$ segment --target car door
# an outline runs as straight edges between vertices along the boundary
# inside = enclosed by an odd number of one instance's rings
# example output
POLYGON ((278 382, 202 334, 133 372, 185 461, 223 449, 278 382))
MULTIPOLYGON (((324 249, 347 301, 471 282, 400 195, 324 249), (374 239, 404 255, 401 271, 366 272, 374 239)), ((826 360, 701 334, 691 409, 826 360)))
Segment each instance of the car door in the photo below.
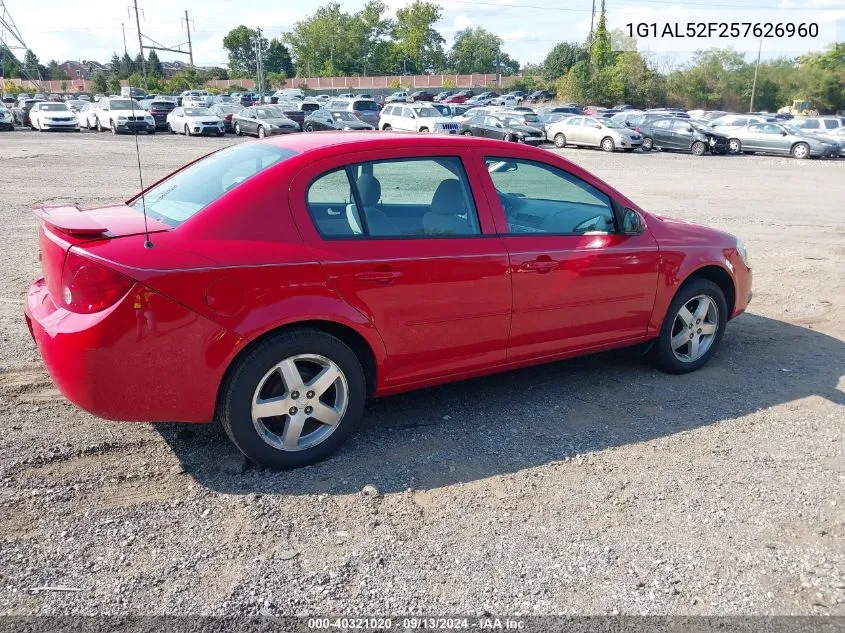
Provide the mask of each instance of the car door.
POLYGON ((397 124, 395 127, 404 131, 416 131, 416 121, 415 116, 411 107, 405 106, 401 108, 401 118, 397 119, 397 124))
POLYGON ((413 383, 436 376, 454 375, 504 362, 510 320, 511 288, 508 257, 501 239, 497 237, 478 172, 465 169, 462 158, 467 148, 457 145, 449 147, 382 150, 341 154, 315 162, 294 177, 290 190, 290 205, 304 240, 312 246, 337 294, 372 321, 384 341, 388 356, 380 378, 389 385, 413 383))
POLYGON ((759 123, 746 126, 739 130, 743 150, 756 151, 766 151, 766 139, 763 133, 764 125, 759 123))
POLYGON ((689 120, 676 119, 672 121, 671 129, 673 148, 683 150, 687 150, 691 147, 693 139, 693 134, 689 120))
POLYGON ((791 148, 791 142, 783 132, 787 131, 780 126, 775 124, 761 124, 756 126, 758 128, 757 137, 757 144, 761 151, 777 153, 788 153, 791 148))
POLYGON ((583 144, 598 147, 605 135, 602 124, 599 120, 593 117, 585 117, 581 130, 583 140, 583 144))
POLYGON ((624 234, 619 229, 620 203, 611 200, 603 185, 574 165, 565 168, 543 160, 514 158, 474 149, 487 169, 488 194, 498 230, 509 252, 513 287, 513 315, 507 355, 508 362, 594 349, 637 341, 645 337, 654 302, 658 279, 659 255, 657 243, 647 230, 636 234, 624 234))
POLYGON ((581 144, 583 135, 583 125, 584 117, 580 116, 576 116, 570 118, 566 123, 564 129, 562 130, 566 137, 568 144, 581 144))
POLYGON ((654 121, 651 126, 653 145, 661 148, 666 147, 671 147, 672 140, 671 135, 671 127, 672 121, 668 119, 659 119, 661 120, 654 121))

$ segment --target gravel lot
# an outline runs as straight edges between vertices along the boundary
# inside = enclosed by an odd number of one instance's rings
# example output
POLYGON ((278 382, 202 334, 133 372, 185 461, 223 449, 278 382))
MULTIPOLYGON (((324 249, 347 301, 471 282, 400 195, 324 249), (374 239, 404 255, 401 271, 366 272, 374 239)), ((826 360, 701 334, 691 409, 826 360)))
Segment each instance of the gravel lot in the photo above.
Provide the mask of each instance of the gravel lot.
MULTIPOLYGON (((745 238, 756 271, 751 312, 730 325, 719 354, 704 370, 688 376, 665 376, 644 363, 635 351, 598 355, 394 397, 370 404, 362 431, 329 461, 297 471, 279 474, 247 469, 215 427, 109 423, 65 403, 45 373, 22 317, 22 295, 39 270, 32 203, 69 200, 87 203, 124 199, 139 188, 133 139, 102 134, 49 135, 22 130, 0 134, 0 339, 0 614, 256 614, 264 607, 277 614, 606 614, 845 614, 845 321, 845 218, 845 161, 804 161, 756 156, 699 158, 661 153, 616 155, 574 148, 562 151, 651 210, 728 230, 745 238), (28 591, 53 584, 79 588, 78 592, 28 591), (379 494, 361 493, 370 484, 379 494)), ((139 136, 146 182, 234 139, 192 138, 139 136)))

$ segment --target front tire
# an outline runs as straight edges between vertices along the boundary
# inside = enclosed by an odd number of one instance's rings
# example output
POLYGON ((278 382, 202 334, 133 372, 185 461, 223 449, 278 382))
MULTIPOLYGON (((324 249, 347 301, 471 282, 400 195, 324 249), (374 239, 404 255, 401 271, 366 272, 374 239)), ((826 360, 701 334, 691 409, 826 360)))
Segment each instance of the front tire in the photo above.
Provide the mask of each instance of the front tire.
POLYGON ((191 133, 189 125, 186 124, 184 127, 184 133, 186 137, 186 138, 192 135, 191 134, 191 133))
POLYGON ((266 137, 266 133, 264 128, 263 126, 259 126, 257 130, 257 135, 259 139, 262 139, 266 137))
POLYGON ((288 332, 263 341, 238 362, 222 390, 219 412, 223 428, 236 447, 253 462, 274 469, 296 468, 320 461, 336 450, 360 422, 366 395, 366 382, 361 364, 352 350, 340 340, 322 331, 308 329, 288 332))
POLYGON ((791 154, 793 158, 800 159, 806 159, 810 157, 810 149, 809 145, 805 143, 799 142, 794 145, 791 150, 791 154))
POLYGON ((721 341, 729 315, 725 295, 719 286, 710 280, 699 278, 693 278, 680 287, 668 309, 658 338, 654 350, 656 366, 669 373, 678 374, 694 371, 705 365, 714 354, 721 341))
POLYGON ((392 128, 389 124, 385 124, 382 128, 383 131, 388 131, 392 129, 392 128))
POLYGON ((741 143, 739 139, 733 138, 728 140, 728 152, 735 155, 742 153, 742 147, 741 143))
POLYGON ((615 151, 615 144, 612 138, 606 136, 601 142, 600 146, 603 151, 607 152, 611 152, 615 151))
POLYGON ((652 150, 653 148, 653 141, 654 140, 649 137, 644 137, 643 140, 641 147, 642 150, 647 152, 652 150))
POLYGON ((113 121, 111 124, 111 131, 113 135, 117 135, 118 134, 117 130, 116 125, 113 121))
POLYGON ((692 144, 691 149, 691 153, 695 156, 703 156, 706 151, 706 146, 703 142, 697 141, 692 144))
POLYGON ((465 136, 473 136, 472 132, 469 130, 467 130, 463 132, 464 137, 465 136))
POLYGON ((305 132, 313 132, 314 130, 313 125, 309 123, 309 124, 306 125, 304 129, 305 132))
POLYGON ((554 144, 556 148, 561 148, 561 149, 566 147, 566 136, 562 133, 558 133, 553 137, 554 144))

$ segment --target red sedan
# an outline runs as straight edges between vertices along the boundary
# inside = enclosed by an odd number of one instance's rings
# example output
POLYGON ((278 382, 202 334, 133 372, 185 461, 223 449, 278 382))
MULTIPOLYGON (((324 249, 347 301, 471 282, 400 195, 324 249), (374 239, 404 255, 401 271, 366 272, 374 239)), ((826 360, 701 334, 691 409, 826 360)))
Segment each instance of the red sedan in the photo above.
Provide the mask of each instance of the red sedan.
POLYGON ((651 341, 655 363, 672 374, 695 370, 711 360, 729 320, 744 311, 751 296, 751 273, 742 243, 730 234, 650 214, 602 181, 554 153, 517 144, 455 136, 370 133, 321 133, 286 136, 231 146, 188 165, 125 203, 82 210, 72 206, 37 207, 43 276, 30 287, 25 306, 26 320, 52 378, 68 399, 100 417, 119 420, 207 422, 218 416, 236 446, 253 461, 275 468, 302 466, 323 458, 336 449, 360 421, 365 399, 533 364, 651 341))

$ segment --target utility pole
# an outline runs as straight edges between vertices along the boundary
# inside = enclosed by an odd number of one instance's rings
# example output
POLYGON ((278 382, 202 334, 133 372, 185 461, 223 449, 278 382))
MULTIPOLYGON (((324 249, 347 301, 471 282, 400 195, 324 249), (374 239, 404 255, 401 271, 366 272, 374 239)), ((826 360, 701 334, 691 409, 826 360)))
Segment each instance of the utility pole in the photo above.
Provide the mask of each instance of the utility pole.
POLYGON ((134 0, 134 8, 136 23, 139 45, 139 52, 141 60, 142 71, 144 82, 144 89, 147 90, 147 77, 145 60, 144 60, 142 36, 140 28, 140 15, 137 0, 134 0))
POLYGON ((192 46, 190 32, 190 23, 187 10, 185 10, 185 18, 184 18, 186 26, 187 34, 188 42, 187 40, 188 47, 189 63, 192 68, 194 65, 192 50, 192 46))
POLYGON ((256 60, 257 74, 258 90, 260 97, 260 102, 263 103, 263 87, 262 74, 263 68, 262 60, 261 37, 262 34, 260 26, 257 29, 257 35, 255 43, 256 49, 256 60))
POLYGON ((594 32, 595 7, 595 0, 592 0, 591 20, 590 29, 589 41, 592 43, 593 36, 594 32))
POLYGON ((753 112, 753 108, 755 96, 757 79, 760 62, 763 38, 761 37, 759 46, 758 50, 758 54, 753 81, 749 108, 749 112, 753 112))

